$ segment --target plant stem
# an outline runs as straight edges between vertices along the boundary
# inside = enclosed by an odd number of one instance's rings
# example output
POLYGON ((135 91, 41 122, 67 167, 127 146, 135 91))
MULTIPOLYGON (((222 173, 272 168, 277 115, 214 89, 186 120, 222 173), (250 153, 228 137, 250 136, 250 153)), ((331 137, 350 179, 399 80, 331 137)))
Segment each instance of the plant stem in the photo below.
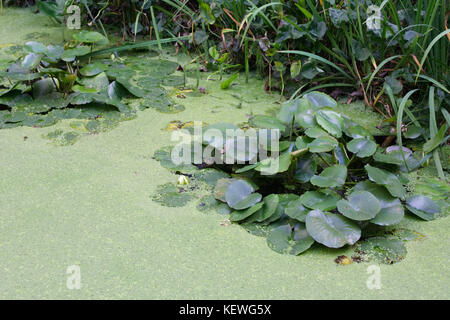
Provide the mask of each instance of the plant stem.
POLYGON ((246 37, 245 42, 245 49, 244 47, 245 53, 245 83, 248 83, 249 79, 249 64, 248 57, 249 59, 248 50, 248 40, 246 37))
POLYGON ((162 51, 162 46, 160 41, 160 37, 154 13, 153 6, 150 6, 150 8, 152 20, 153 27, 155 31, 155 33, 157 40, 158 44, 158 48, 160 52, 161 55, 162 51))

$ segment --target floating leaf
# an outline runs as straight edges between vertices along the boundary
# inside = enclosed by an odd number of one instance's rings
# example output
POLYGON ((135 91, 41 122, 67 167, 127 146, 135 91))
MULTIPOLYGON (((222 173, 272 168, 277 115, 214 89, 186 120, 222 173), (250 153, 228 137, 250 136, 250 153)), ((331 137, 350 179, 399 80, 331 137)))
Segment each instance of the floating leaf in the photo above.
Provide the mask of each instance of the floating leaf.
POLYGON ((270 129, 277 129, 281 131, 282 132, 284 131, 286 127, 285 126, 281 121, 276 118, 270 116, 262 115, 257 115, 253 117, 252 117, 249 122, 251 126, 259 128, 270 129))
POLYGON ((101 34, 97 32, 91 31, 86 31, 84 30, 80 32, 73 35, 73 37, 76 41, 84 43, 95 43, 106 40, 105 39, 105 37, 101 34))
POLYGON ((406 199, 406 207, 409 211, 423 219, 428 221, 436 219, 439 213, 440 213, 440 209, 434 201, 428 197, 421 195, 414 195, 406 199))
POLYGON ((347 170, 346 166, 342 165, 333 165, 335 166, 329 167, 322 171, 320 175, 316 175, 311 178, 310 182, 314 185, 325 188, 328 187, 335 187, 342 186, 345 182, 347 175, 347 170))
POLYGON ((350 162, 350 160, 348 156, 345 148, 343 144, 341 142, 333 151, 333 155, 337 163, 341 165, 347 166, 350 162))
POLYGON ((385 186, 390 193, 392 195, 395 197, 404 198, 406 193, 406 192, 402 184, 397 177, 393 174, 385 170, 374 167, 367 164, 365 167, 365 169, 367 172, 370 180, 378 184, 385 186))
POLYGON ((309 100, 311 104, 312 105, 318 108, 328 107, 333 108, 333 109, 337 107, 337 105, 336 101, 326 94, 317 91, 313 91, 304 95, 303 97, 309 100))
POLYGON ((167 183, 157 187, 156 193, 152 196, 152 200, 164 206, 173 207, 181 207, 187 204, 193 198, 193 194, 186 192, 182 187, 178 187, 171 183, 167 183))
POLYGON ((355 139, 362 138, 372 139, 373 138, 371 133, 366 129, 363 127, 359 125, 354 125, 350 126, 346 129, 345 130, 346 135, 350 137, 355 139))
POLYGON ((309 212, 306 218, 306 228, 308 232, 314 240, 331 248, 340 248, 347 244, 352 245, 361 238, 361 231, 358 225, 350 220, 340 215, 319 211, 321 210, 314 210, 309 212))
POLYGON ((316 120, 319 125, 329 133, 339 139, 342 135, 342 131, 344 127, 344 122, 341 116, 337 112, 327 109, 323 109, 316 112, 316 120))
POLYGON ((304 193, 300 198, 303 205, 311 209, 316 209, 325 211, 332 210, 336 207, 337 203, 340 199, 339 195, 333 192, 329 191, 328 193, 324 190, 320 191, 309 191, 304 193))
POLYGON ((332 137, 322 136, 317 138, 307 145, 311 153, 319 153, 328 152, 334 150, 338 145, 338 141, 332 137))
POLYGON ((298 223, 292 228, 289 224, 280 226, 275 228, 271 230, 267 238, 267 242, 269 247, 273 250, 279 253, 284 254, 298 255, 303 252, 310 248, 313 243, 314 243, 314 239, 309 235, 305 228, 304 224, 298 223))
POLYGON ((90 48, 86 46, 78 46, 78 47, 71 49, 65 50, 61 57, 62 60, 68 62, 73 62, 76 58, 77 57, 85 55, 89 53, 90 52, 90 48))
POLYGON ((302 205, 302 201, 299 199, 291 201, 290 201, 288 205, 285 209, 285 211, 286 215, 292 218, 302 222, 305 222, 306 216, 309 212, 310 210, 306 208, 302 205))
MULTIPOLYGON (((378 162, 398 165, 402 165, 403 164, 403 160, 401 156, 400 152, 383 153, 383 149, 378 149, 373 156, 373 159, 378 162)), ((405 154, 406 158, 409 154, 405 154)))
POLYGON ((351 152, 357 155, 357 157, 362 158, 368 157, 373 155, 376 151, 377 147, 376 143, 374 141, 364 138, 357 138, 347 143, 347 149, 351 152))
POLYGON ((93 77, 87 77, 83 78, 80 82, 84 87, 88 88, 95 89, 99 92, 104 89, 108 88, 109 84, 109 81, 107 75, 103 72, 93 77))
POLYGON ((80 74, 84 76, 94 76, 99 74, 107 70, 108 66, 104 64, 96 62, 97 63, 92 63, 87 65, 80 69, 80 74))
POLYGON ((370 222, 378 225, 385 226, 393 225, 399 223, 403 219, 404 215, 404 211, 403 206, 398 198, 393 197, 383 186, 377 185, 367 180, 358 183, 353 190, 356 191, 367 191, 377 198, 380 204, 380 210, 376 216, 370 222))
POLYGON ((217 181, 217 182, 214 189, 213 194, 215 198, 215 199, 219 200, 223 202, 226 202, 225 194, 227 190, 227 189, 232 182, 237 181, 237 179, 233 178, 222 178, 217 181))
MULTIPOLYGON (((263 204, 264 203, 260 202, 244 210, 234 211, 231 213, 230 217, 230 221, 234 222, 241 221, 249 217, 255 213, 263 207, 263 204)), ((258 194, 255 194, 248 196, 251 197, 258 194)))
POLYGON ((24 58, 21 64, 22 67, 27 70, 31 70, 37 67, 41 61, 42 57, 41 55, 33 53, 28 53, 24 58))
POLYGON ((330 137, 330 135, 325 131, 317 127, 312 127, 305 130, 305 135, 311 138, 328 137, 330 137))
POLYGON ((421 136, 423 132, 423 128, 417 126, 411 125, 407 127, 405 132, 403 132, 403 136, 408 139, 415 139, 421 136))
POLYGON ((238 210, 242 210, 250 207, 254 205, 260 201, 262 197, 261 194, 253 193, 255 188, 247 182, 243 180, 238 180, 231 183, 228 187, 225 194, 225 198, 228 205, 232 208, 238 210))
POLYGON ((283 172, 287 171, 289 169, 291 162, 291 155, 289 151, 287 151, 282 153, 279 157, 275 158, 270 157, 265 159, 261 161, 259 166, 255 168, 255 170, 261 172, 261 174, 266 175, 272 175, 283 172))
POLYGON ((31 53, 40 54, 46 54, 47 52, 47 47, 43 44, 39 42, 31 41, 26 43, 25 42, 24 48, 27 52, 31 53))
POLYGON ((263 222, 265 220, 269 219, 276 211, 278 207, 279 203, 279 196, 276 194, 270 194, 263 199, 263 207, 251 217, 251 221, 263 222))
POLYGON ((369 192, 365 191, 354 191, 348 198, 348 200, 343 199, 338 202, 337 205, 339 212, 348 218, 358 221, 362 221, 369 220, 375 218, 380 211, 381 207, 380 203, 376 197, 369 192))

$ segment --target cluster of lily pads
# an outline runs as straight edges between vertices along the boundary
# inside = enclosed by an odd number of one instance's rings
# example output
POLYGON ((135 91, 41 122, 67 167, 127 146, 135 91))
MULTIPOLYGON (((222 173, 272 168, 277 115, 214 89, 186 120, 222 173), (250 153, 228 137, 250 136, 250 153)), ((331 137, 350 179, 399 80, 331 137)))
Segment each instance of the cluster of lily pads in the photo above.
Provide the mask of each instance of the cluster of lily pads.
MULTIPOLYGON (((440 216, 440 208, 431 198, 417 194, 409 194, 405 186, 408 180, 405 174, 420 167, 425 160, 405 147, 393 146, 382 148, 368 130, 337 111, 337 102, 321 92, 311 92, 298 99, 284 103, 276 115, 256 115, 250 118, 247 128, 266 129, 277 129, 281 132, 278 152, 266 152, 274 155, 253 164, 203 164, 202 170, 218 169, 230 176, 218 179, 213 191, 214 201, 220 204, 220 212, 229 212, 229 221, 240 224, 253 233, 266 236, 269 247, 277 252, 297 255, 307 250, 316 242, 331 248, 339 248, 357 243, 371 227, 382 228, 401 223, 406 211, 425 220, 432 220, 440 216), (279 164, 276 170, 268 173, 269 163, 277 160, 279 164)), ((228 144, 226 140, 221 144, 204 137, 203 147, 215 148, 216 156, 223 155, 228 144)), ((217 123, 207 127, 220 130, 238 128, 234 124, 217 123)), ((386 240, 371 239, 377 243, 390 243, 386 240)), ((248 157, 251 150, 243 150, 248 157)), ((403 246, 395 240, 395 247, 403 246)), ((179 172, 183 173, 183 168, 178 168, 179 172)))
POLYGON ((127 102, 130 98, 139 98, 139 108, 153 107, 162 112, 176 112, 182 110, 182 106, 176 106, 167 96, 162 84, 180 83, 180 79, 168 76, 175 71, 178 65, 174 62, 159 60, 151 60, 146 57, 134 56, 124 59, 115 56, 94 60, 90 56, 95 46, 104 45, 108 41, 98 32, 82 31, 72 36, 74 40, 65 46, 47 45, 32 41, 25 44, 23 48, 24 53, 22 57, 13 63, 8 65, 5 70, 0 70, 0 128, 16 127, 21 125, 39 127, 51 125, 61 119, 93 119, 98 120, 127 119, 136 112, 127 102))

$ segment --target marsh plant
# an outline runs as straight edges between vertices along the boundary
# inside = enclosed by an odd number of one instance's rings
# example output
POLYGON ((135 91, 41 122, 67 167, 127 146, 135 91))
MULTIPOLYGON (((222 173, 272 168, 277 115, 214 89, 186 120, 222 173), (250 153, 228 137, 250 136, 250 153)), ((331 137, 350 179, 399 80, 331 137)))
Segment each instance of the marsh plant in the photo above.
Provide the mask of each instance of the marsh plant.
MULTIPOLYGON (((375 137, 365 128, 339 113, 334 99, 320 92, 311 92, 298 99, 285 102, 276 115, 253 115, 243 129, 228 123, 211 124, 204 129, 197 146, 187 150, 187 156, 180 160, 179 155, 185 141, 174 148, 172 160, 179 160, 176 165, 194 163, 201 169, 214 168, 222 172, 213 189, 214 205, 227 208, 230 221, 241 225, 254 234, 266 236, 269 247, 277 252, 297 255, 307 250, 316 242, 330 248, 339 248, 349 245, 354 245, 367 236, 368 230, 393 226, 401 222, 406 212, 426 221, 436 219, 440 214, 439 206, 431 199, 422 195, 408 193, 405 185, 408 181, 406 174, 421 167, 430 156, 417 153, 397 144, 381 148, 375 137), (232 131, 238 132, 249 131, 250 135, 229 136, 232 131), (271 144, 259 143, 261 138, 266 139, 269 134, 273 140, 271 144), (268 155, 262 159, 255 160, 260 152, 268 155), (204 158, 197 159, 206 154, 211 155, 204 158), (255 135, 254 131, 264 133, 255 135)), ((401 241, 387 238, 370 238, 371 243, 386 250, 406 251, 401 241)), ((405 129, 402 133, 410 137, 405 129)))

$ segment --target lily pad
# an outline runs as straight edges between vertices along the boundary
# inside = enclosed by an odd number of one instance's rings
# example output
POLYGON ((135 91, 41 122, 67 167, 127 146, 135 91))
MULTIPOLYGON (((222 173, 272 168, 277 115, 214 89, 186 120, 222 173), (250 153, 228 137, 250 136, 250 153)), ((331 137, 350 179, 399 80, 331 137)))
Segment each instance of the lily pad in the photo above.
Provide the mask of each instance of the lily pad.
POLYGON ((327 168, 320 173, 320 175, 316 175, 311 178, 310 182, 314 185, 324 188, 329 187, 336 187, 341 186, 345 183, 347 175, 347 170, 346 166, 342 165, 336 165, 327 168))
POLYGON ((401 198, 405 198, 406 193, 405 189, 402 184, 397 177, 392 173, 388 171, 371 166, 367 164, 365 168, 368 174, 370 180, 378 184, 385 186, 392 196, 401 198))
POLYGON ((428 221, 436 219, 440 211, 438 206, 431 198, 421 195, 414 195, 406 199, 406 207, 410 212, 423 219, 428 221))
POLYGON ((226 203, 232 208, 236 210, 241 210, 246 209, 254 205, 260 201, 262 197, 260 193, 253 193, 254 189, 252 185, 247 182, 243 180, 238 180, 232 182, 227 188, 225 195, 226 203))
POLYGON ((259 128, 270 129, 277 129, 283 132, 286 128, 284 124, 278 119, 277 118, 265 115, 257 115, 253 117, 252 117, 249 122, 251 126, 259 128))
POLYGON ((76 58, 77 57, 85 55, 89 53, 90 52, 90 48, 86 46, 78 46, 78 47, 71 49, 65 50, 61 57, 62 60, 68 62, 73 62, 76 58))
POLYGON ((312 105, 318 108, 328 107, 333 108, 333 109, 337 107, 337 102, 329 96, 326 94, 317 91, 313 91, 304 95, 303 97, 309 100, 311 104, 312 105))
POLYGON ((263 207, 257 212, 252 216, 250 220, 246 220, 249 222, 262 222, 270 218, 276 211, 278 207, 279 203, 279 196, 276 194, 270 194, 263 199, 263 207))
POLYGON ((371 182, 367 180, 358 183, 353 189, 355 191, 367 191, 377 198, 380 204, 380 210, 375 218, 371 219, 370 222, 379 225, 384 226, 388 226, 393 225, 399 223, 403 219, 404 215, 404 211, 403 206, 401 202, 398 198, 392 196, 384 187, 371 182))
POLYGON ((300 198, 302 204, 306 207, 312 209, 316 209, 325 211, 332 210, 336 207, 337 203, 340 199, 340 197, 337 193, 330 191, 328 193, 324 190, 322 191, 308 191, 303 194, 300 198))
POLYGON ((347 244, 353 245, 355 243, 361 238, 361 231, 358 225, 352 221, 340 215, 319 211, 321 210, 313 210, 306 216, 306 228, 308 232, 314 240, 331 248, 340 248, 347 244))
POLYGON ((376 197, 369 192, 365 191, 354 191, 348 198, 348 200, 343 199, 338 202, 337 205, 339 212, 348 218, 358 221, 362 221, 369 220, 375 218, 380 211, 381 207, 380 203, 376 197))
POLYGON ((339 139, 342 135, 342 131, 344 127, 344 122, 341 116, 337 112, 327 109, 323 109, 316 112, 316 120, 319 125, 329 133, 335 137, 339 139))
POLYGON ((288 205, 285 209, 285 211, 286 215, 292 218, 302 222, 305 222, 306 217, 310 210, 304 207, 301 200, 297 198, 297 200, 290 201, 288 205))
POLYGON ((84 43, 95 43, 106 40, 105 39, 105 37, 99 33, 94 31, 86 31, 84 30, 80 32, 73 35, 73 37, 76 41, 84 43))
POLYGON ((371 156, 376 152, 377 146, 375 142, 369 139, 363 138, 357 138, 347 143, 347 149, 358 157, 363 158, 371 156))
POLYGON ((332 137, 322 136, 320 136, 307 145, 311 153, 319 153, 328 152, 334 150, 338 145, 338 141, 332 137))
POLYGON ((233 211, 230 216, 230 221, 234 222, 241 221, 249 217, 261 209, 262 209, 264 203, 260 202, 244 210, 241 210, 233 211))
POLYGON ((157 187, 156 193, 152 196, 152 200, 164 206, 173 207, 181 207, 185 205, 194 198, 193 194, 188 192, 182 188, 178 187, 171 183, 167 183, 157 187))
POLYGON ((305 226, 301 223, 297 223, 293 228, 288 224, 276 227, 271 230, 267 238, 267 243, 270 248, 278 253, 285 254, 298 255, 303 252, 310 248, 313 243, 314 243, 314 239, 307 233, 305 226))
POLYGON ((80 74, 84 76, 95 76, 107 70, 108 66, 104 64, 100 63, 93 63, 89 64, 80 69, 80 74))

